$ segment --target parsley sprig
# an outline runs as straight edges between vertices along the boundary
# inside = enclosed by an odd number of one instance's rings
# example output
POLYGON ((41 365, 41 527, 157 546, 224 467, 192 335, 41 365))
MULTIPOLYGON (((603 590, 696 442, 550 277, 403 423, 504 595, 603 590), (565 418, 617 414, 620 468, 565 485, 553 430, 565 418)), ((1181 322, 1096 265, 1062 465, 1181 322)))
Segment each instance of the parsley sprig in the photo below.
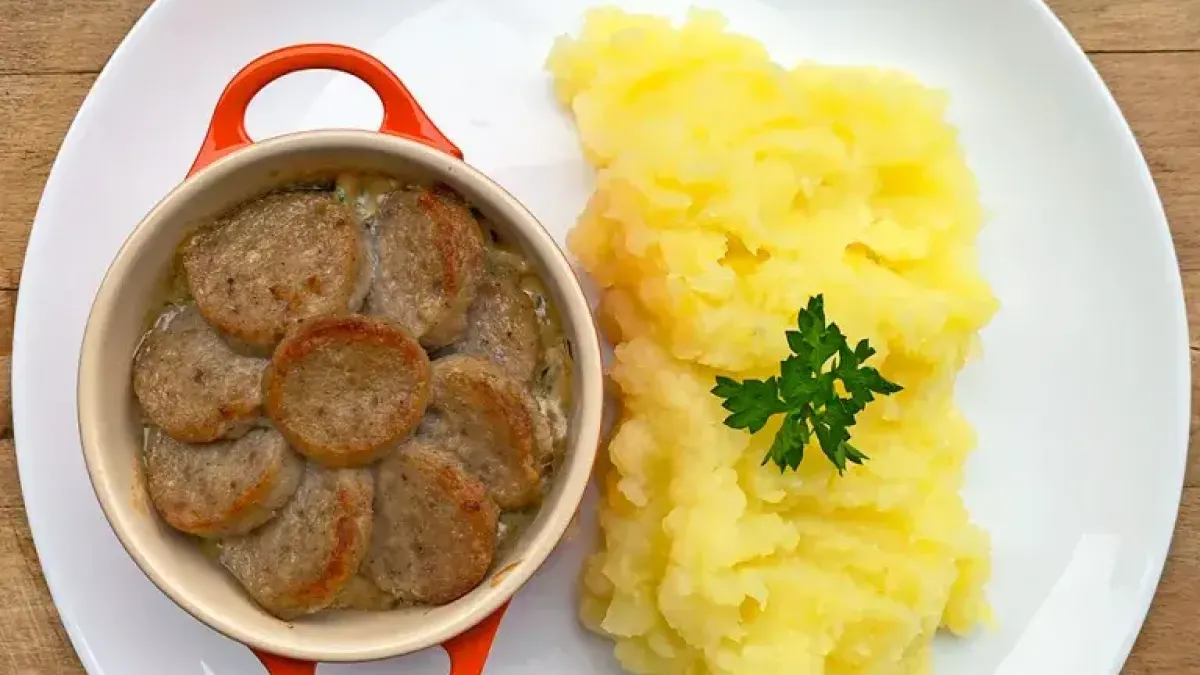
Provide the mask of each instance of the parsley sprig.
POLYGON ((848 463, 861 464, 869 457, 850 444, 849 428, 854 425, 856 415, 875 399, 875 394, 888 395, 901 391, 901 387, 885 379, 875 368, 863 365, 876 352, 864 338, 852 349, 836 323, 826 324, 823 296, 817 295, 798 313, 797 330, 786 332, 787 342, 793 354, 781 362, 780 375, 761 380, 751 379, 739 382, 727 377, 717 377, 712 393, 724 400, 723 407, 731 413, 724 422, 728 427, 758 433, 774 415, 785 415, 762 465, 772 461, 783 471, 798 468, 810 439, 815 435, 822 451, 842 475, 848 463), (826 362, 834 358, 833 365, 826 370, 826 362), (838 381, 846 395, 839 394, 838 381))

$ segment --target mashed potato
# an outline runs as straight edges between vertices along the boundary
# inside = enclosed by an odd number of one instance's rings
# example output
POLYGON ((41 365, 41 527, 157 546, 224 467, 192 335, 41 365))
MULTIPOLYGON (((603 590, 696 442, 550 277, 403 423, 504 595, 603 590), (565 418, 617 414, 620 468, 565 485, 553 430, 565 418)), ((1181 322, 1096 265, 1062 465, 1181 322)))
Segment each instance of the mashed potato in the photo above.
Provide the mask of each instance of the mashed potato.
POLYGON ((983 589, 989 575, 989 538, 971 522, 958 493, 974 433, 952 403, 954 380, 997 305, 976 266, 975 240, 981 221, 976 185, 945 115, 946 97, 895 71, 802 64, 788 71, 772 63, 760 43, 727 32, 719 15, 695 12, 681 29, 662 19, 605 9, 589 13, 579 38, 561 38, 548 59, 562 103, 574 114, 587 158, 598 168, 596 191, 570 238, 570 246, 602 290, 599 318, 617 353, 611 373, 622 399, 622 419, 610 443, 601 516, 603 545, 585 570, 582 614, 587 626, 614 639, 621 664, 636 674, 891 675, 929 673, 931 639, 940 626, 962 635, 989 616, 983 589), (717 374, 756 378, 772 373, 788 352, 784 334, 810 296, 824 293, 828 313, 853 341, 866 337, 879 352, 872 363, 905 391, 872 404, 859 417, 853 440, 871 459, 841 476, 814 446, 796 473, 760 465, 775 428, 752 435, 725 427, 719 400, 709 393, 717 374))

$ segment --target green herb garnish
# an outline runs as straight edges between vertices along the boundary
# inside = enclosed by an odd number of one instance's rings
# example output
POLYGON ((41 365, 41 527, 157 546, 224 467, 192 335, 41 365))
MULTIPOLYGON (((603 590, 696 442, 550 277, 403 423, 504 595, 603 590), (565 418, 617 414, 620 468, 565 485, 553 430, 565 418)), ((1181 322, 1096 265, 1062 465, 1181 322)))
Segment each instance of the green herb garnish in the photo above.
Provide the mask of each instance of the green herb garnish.
POLYGON ((849 428, 855 424, 855 416, 875 399, 875 394, 888 395, 901 391, 901 387, 885 379, 875 368, 863 365, 875 352, 864 338, 851 350, 846 338, 835 323, 826 324, 822 295, 809 299, 807 307, 798 313, 797 330, 785 333, 793 355, 781 362, 780 376, 764 380, 750 379, 740 382, 719 375, 711 393, 723 399, 723 407, 731 413, 724 422, 728 427, 758 433, 774 415, 783 414, 784 418, 771 446, 762 463, 774 462, 782 471, 799 468, 808 441, 815 435, 823 452, 842 475, 848 463, 860 464, 869 457, 850 444, 849 428), (848 396, 843 397, 836 388, 837 381, 848 396), (832 366, 826 371, 826 362, 834 358, 832 366))

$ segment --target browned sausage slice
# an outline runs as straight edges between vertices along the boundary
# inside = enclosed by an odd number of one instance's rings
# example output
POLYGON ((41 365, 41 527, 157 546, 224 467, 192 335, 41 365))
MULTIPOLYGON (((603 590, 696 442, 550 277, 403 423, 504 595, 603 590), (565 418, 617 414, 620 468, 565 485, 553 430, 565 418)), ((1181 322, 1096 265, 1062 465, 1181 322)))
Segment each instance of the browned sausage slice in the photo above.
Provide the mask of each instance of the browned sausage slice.
POLYGON ((483 266, 482 236, 477 222, 461 197, 445 187, 400 189, 385 196, 379 207, 375 225, 379 264, 375 281, 367 301, 367 312, 387 317, 403 325, 429 349, 442 347, 458 339, 464 331, 467 311, 475 297, 475 288, 483 266))
POLYGON ((295 492, 304 471, 304 461, 289 449, 281 435, 275 429, 253 429, 236 440, 202 444, 183 444, 157 429, 151 432, 147 443, 145 460, 148 489, 152 502, 164 520, 177 529, 197 536, 210 537, 244 534, 270 520, 295 492))
POLYGON ((425 439, 413 439, 381 462, 378 469, 375 502, 376 519, 370 548, 363 564, 364 573, 381 588, 405 602, 442 605, 462 597, 481 582, 491 565, 495 551, 499 511, 480 482, 464 470, 458 460, 437 442, 425 439))
POLYGON ((237 355, 204 320, 193 305, 164 315, 143 339, 133 361, 133 384, 135 393, 147 418, 176 439, 187 442, 205 442, 238 436, 247 431, 262 415, 261 377, 267 361, 237 355))
POLYGON ((426 353, 404 329, 386 320, 356 315, 313 319, 300 324, 279 344, 264 379, 266 413, 298 452, 329 467, 361 466, 373 461, 406 437, 419 423, 426 410, 430 387, 430 365, 426 353))
POLYGON ((220 560, 257 603, 274 616, 286 620, 319 611, 331 605, 341 590, 357 572, 370 542, 372 518, 373 480, 367 469, 325 469, 309 462, 299 489, 274 520, 247 535, 228 539, 222 544, 220 560))
POLYGON ((433 362, 433 392, 430 415, 423 425, 432 436, 446 439, 444 444, 459 456, 466 468, 479 477, 496 503, 503 509, 518 509, 536 503, 540 497, 540 476, 533 463, 536 438, 532 414, 533 406, 523 386, 493 363, 467 355, 452 355, 433 362))
POLYGON ((520 288, 520 272, 511 265, 510 257, 498 251, 488 254, 486 270, 467 318, 467 329, 462 341, 455 346, 455 351, 491 360, 522 382, 530 381, 538 361, 540 342, 536 311, 532 299, 520 288))
POLYGON ((339 203, 332 192, 310 190, 272 193, 242 205, 218 221, 194 234, 184 247, 183 262, 189 288, 202 314, 213 326, 250 348, 263 353, 275 345, 294 322, 311 317, 345 313, 359 310, 370 284, 371 267, 365 230, 349 205, 339 203))

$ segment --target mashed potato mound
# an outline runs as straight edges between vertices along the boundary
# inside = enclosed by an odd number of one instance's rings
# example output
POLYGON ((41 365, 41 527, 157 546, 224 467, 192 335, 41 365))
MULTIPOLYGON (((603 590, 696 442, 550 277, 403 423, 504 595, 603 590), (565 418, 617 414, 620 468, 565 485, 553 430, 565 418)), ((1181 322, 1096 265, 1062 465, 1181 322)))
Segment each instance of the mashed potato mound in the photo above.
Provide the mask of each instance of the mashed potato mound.
POLYGON ((695 12, 680 29, 665 20, 607 9, 589 13, 579 38, 561 38, 548 58, 559 96, 575 117, 587 158, 598 168, 596 191, 570 238, 570 246, 602 290, 599 321, 617 350, 611 374, 621 396, 622 418, 609 446, 601 514, 602 546, 585 569, 582 615, 587 626, 615 640, 619 661, 632 673, 704 675, 910 675, 930 672, 930 642, 940 626, 961 635, 990 616, 983 589, 989 575, 989 540, 971 521, 958 494, 974 433, 953 404, 953 382, 997 305, 976 266, 975 239, 982 220, 976 185, 945 115, 946 97, 898 71, 804 64, 788 70, 772 63, 761 44, 728 31, 717 14, 695 12), (828 313, 853 341, 866 337, 879 352, 871 363, 906 390, 870 405, 852 431, 855 445, 871 458, 840 477, 815 445, 796 473, 760 465, 776 427, 752 435, 725 427, 719 400, 709 392, 718 373, 739 378, 768 376, 788 353, 784 334, 810 296, 824 293, 828 313))

